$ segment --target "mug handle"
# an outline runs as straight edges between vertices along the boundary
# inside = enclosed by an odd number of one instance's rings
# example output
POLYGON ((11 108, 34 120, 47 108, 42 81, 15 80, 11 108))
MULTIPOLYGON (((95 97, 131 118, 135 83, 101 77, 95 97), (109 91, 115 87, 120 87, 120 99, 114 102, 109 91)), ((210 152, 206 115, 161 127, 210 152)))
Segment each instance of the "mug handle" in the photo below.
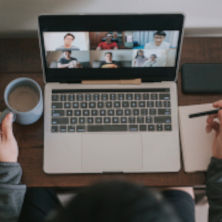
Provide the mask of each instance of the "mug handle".
MULTIPOLYGON (((2 112, 0 112, 0 125, 3 119, 4 119, 7 114, 11 112, 12 114, 12 111, 8 109, 6 109, 2 112)), ((13 112, 13 123, 15 121, 16 117, 16 116, 13 112)))

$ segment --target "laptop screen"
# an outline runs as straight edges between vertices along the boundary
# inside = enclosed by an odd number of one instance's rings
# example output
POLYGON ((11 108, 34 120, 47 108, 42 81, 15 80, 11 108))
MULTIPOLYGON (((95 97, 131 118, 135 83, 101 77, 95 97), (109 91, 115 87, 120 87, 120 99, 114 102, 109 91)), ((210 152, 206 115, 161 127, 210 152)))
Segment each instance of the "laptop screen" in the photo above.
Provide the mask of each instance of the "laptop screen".
POLYGON ((152 31, 118 31, 96 32, 44 32, 43 34, 46 52, 46 59, 48 68, 61 68, 65 69, 86 68, 125 68, 130 67, 134 68, 143 67, 175 67, 176 55, 178 44, 179 31, 157 30, 152 31))
POLYGON ((50 16, 39 16, 40 36, 42 50, 43 66, 45 73, 46 81, 73 82, 85 79, 130 78, 141 77, 150 81, 158 81, 158 78, 162 80, 173 80, 175 78, 180 46, 183 21, 183 16, 178 14, 176 15, 112 15, 50 16), (125 20, 125 25, 121 23, 114 23, 121 20, 125 20), (78 19, 80 23, 73 22, 78 19), (107 20, 107 26, 104 25, 107 20), (114 22, 110 25, 111 20, 114 22), (146 22, 144 27, 144 20, 146 22))

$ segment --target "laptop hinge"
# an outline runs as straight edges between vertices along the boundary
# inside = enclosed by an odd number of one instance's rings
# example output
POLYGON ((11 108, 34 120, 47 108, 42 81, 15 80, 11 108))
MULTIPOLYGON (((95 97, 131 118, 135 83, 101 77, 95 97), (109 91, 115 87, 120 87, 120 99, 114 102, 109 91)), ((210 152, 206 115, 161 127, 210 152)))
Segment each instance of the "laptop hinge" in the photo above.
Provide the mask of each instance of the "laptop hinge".
POLYGON ((84 80, 80 82, 83 84, 91 84, 89 85, 96 84, 104 84, 102 85, 107 84, 125 84, 140 85, 142 82, 141 78, 137 78, 135 79, 131 79, 115 80, 84 80))

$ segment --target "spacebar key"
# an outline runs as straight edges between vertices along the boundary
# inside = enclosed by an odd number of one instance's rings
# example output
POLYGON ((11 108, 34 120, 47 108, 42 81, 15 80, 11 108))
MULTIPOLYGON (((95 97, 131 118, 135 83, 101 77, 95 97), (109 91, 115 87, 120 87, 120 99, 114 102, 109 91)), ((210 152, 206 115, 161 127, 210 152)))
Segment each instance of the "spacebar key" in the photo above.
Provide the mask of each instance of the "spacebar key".
POLYGON ((127 131, 127 125, 89 125, 88 127, 88 131, 91 132, 101 132, 108 131, 106 132, 111 131, 127 131))

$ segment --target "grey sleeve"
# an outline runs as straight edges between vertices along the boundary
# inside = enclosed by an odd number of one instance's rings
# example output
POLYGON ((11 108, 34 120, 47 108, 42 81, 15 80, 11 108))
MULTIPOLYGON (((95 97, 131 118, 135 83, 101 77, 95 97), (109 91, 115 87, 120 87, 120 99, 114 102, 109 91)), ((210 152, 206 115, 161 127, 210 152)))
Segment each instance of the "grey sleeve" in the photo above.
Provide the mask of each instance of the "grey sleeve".
POLYGON ((20 164, 18 163, 12 163, 0 162, 0 221, 3 222, 15 222, 18 220, 22 206, 23 203, 26 190, 26 186, 21 184, 20 183, 22 174, 22 170, 20 164))

